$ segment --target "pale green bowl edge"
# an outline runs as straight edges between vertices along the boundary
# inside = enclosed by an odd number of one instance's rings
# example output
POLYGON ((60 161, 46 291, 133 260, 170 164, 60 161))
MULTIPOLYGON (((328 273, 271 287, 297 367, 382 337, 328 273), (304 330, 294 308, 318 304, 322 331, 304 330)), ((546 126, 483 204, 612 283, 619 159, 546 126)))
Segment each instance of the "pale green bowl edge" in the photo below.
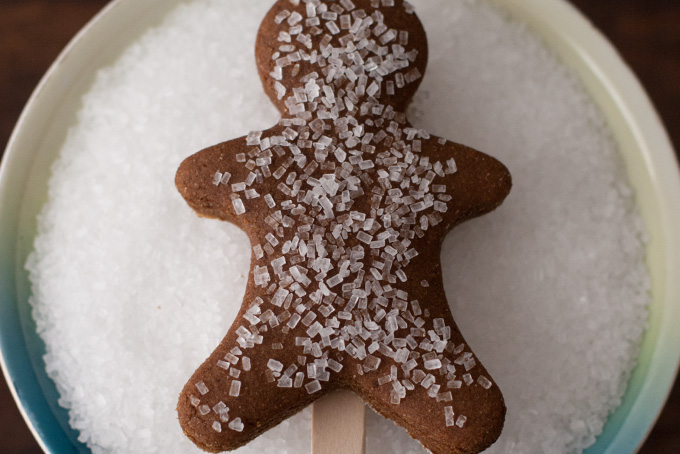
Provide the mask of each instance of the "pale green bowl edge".
POLYGON ((650 239, 647 249, 647 263, 652 279, 652 300, 647 330, 644 336, 640 354, 621 405, 610 418, 596 444, 587 450, 587 454, 616 454, 637 452, 645 440, 659 415, 677 375, 680 356, 680 282, 677 278, 680 274, 680 176, 677 159, 669 138, 654 108, 640 83, 612 45, 571 4, 557 0, 495 0, 512 15, 529 24, 579 77, 607 119, 624 159, 650 239))

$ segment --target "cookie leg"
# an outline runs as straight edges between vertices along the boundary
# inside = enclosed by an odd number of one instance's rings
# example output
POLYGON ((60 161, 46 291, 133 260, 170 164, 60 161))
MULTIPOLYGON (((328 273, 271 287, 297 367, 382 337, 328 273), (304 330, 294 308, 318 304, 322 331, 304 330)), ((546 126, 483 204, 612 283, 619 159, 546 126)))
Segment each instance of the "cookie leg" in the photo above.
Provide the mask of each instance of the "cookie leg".
POLYGON ((388 384, 368 390, 357 390, 374 410, 405 428, 409 434, 430 451, 439 453, 462 454, 478 453, 489 447, 500 436, 506 410, 501 392, 497 386, 481 379, 481 384, 475 381, 467 385, 461 379, 461 387, 455 390, 442 386, 440 390, 440 400, 431 396, 421 384, 416 385, 416 389, 409 393, 408 397, 397 404, 393 403, 391 394, 392 386, 388 384), (452 398, 444 397, 450 390, 452 398))
POLYGON ((248 350, 237 360, 224 353, 228 348, 224 347, 218 349, 197 371, 185 386, 178 403, 179 421, 186 435, 199 447, 210 452, 219 452, 233 450, 245 444, 299 411, 326 393, 328 389, 318 390, 307 388, 295 379, 296 373, 292 374, 290 381, 274 377, 268 365, 271 355, 263 351, 248 350))

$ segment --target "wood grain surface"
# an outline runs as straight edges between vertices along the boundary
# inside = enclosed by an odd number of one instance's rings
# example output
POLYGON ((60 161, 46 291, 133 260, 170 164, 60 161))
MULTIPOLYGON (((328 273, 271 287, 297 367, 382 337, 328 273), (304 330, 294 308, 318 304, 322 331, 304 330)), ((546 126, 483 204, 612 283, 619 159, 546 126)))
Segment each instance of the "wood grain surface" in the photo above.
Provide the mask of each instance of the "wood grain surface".
MULTIPOLYGON (((680 0, 571 0, 610 39, 637 74, 656 106, 670 134, 676 149, 680 149, 680 0)), ((26 101, 44 73, 62 49, 81 27, 106 4, 107 0, 0 0, 0 153, 4 148, 26 101)), ((39 454, 41 450, 30 434, 15 405, 4 381, 0 376, 0 454, 39 454)), ((649 438, 640 452, 644 454, 680 454, 680 379, 676 384, 668 402, 649 438)))

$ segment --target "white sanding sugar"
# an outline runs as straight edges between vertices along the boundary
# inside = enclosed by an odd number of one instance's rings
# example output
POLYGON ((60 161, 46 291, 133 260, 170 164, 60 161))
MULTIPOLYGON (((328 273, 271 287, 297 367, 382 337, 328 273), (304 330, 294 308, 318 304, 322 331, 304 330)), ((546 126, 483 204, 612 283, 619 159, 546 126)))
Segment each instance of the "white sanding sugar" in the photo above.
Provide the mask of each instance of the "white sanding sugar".
MULTIPOLYGON (((199 149, 273 125, 279 117, 261 89, 253 56, 255 33, 271 1, 197 0, 178 8, 161 26, 142 37, 115 65, 101 72, 54 167, 49 199, 40 217, 35 252, 29 260, 37 327, 47 346, 47 371, 56 383, 74 428, 95 453, 200 453, 182 434, 175 413, 176 397, 189 376, 218 343, 236 315, 244 290, 251 250, 244 234, 229 224, 197 218, 174 188, 174 173, 183 159, 199 149)), ((447 294, 460 329, 502 389, 509 409, 504 433, 489 453, 573 453, 593 443, 608 415, 619 404, 644 331, 649 284, 644 262, 643 231, 620 159, 601 116, 570 73, 556 61, 535 36, 480 0, 413 0, 430 38, 430 63, 423 85, 409 114, 417 127, 490 153, 508 165, 514 180, 513 192, 498 211, 458 227, 445 241, 442 257, 447 294)), ((309 452, 310 414, 308 409, 236 452, 243 453, 309 452)), ((368 416, 368 453, 420 453, 424 450, 400 428, 376 415, 368 416)))

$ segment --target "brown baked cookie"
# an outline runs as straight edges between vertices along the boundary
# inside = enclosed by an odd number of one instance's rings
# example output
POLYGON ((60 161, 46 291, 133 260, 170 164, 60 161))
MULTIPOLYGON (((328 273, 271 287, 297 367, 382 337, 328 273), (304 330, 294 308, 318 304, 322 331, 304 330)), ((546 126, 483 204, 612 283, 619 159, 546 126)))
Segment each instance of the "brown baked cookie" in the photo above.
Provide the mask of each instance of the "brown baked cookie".
POLYGON ((257 38, 256 59, 265 90, 283 115, 275 127, 211 147, 185 159, 177 173, 175 185, 198 215, 230 221, 247 232, 254 250, 245 296, 238 317, 221 343, 185 385, 178 402, 179 421, 186 435, 204 450, 214 452, 236 449, 334 389, 350 388, 379 413, 395 421, 433 453, 476 453, 490 446, 500 435, 506 411, 500 390, 464 340, 451 315, 444 292, 439 253, 444 236, 454 225, 496 209, 511 190, 511 176, 501 163, 478 151, 433 136, 410 125, 404 113, 421 80, 427 64, 426 35, 411 6, 401 0, 279 0, 264 18, 257 38))

